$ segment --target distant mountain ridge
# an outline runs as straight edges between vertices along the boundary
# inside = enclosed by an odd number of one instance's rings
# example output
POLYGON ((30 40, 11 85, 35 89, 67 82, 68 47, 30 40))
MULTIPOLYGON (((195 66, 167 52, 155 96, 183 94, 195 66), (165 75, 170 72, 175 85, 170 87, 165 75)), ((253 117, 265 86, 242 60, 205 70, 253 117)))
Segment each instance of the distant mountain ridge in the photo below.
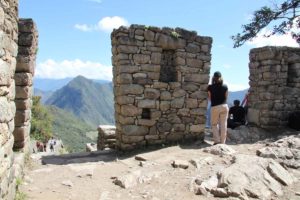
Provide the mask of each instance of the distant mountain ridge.
MULTIPOLYGON (((55 91, 61 88, 69 83, 74 77, 70 77, 68 78, 58 79, 40 78, 34 78, 34 86, 35 88, 45 92, 51 91, 55 91)), ((89 79, 92 80, 98 83, 108 83, 111 81, 103 80, 89 79)))
POLYGON ((100 84, 93 81, 82 76, 78 76, 73 79, 66 85, 60 89, 54 92, 50 98, 45 103, 49 105, 54 105, 60 108, 72 113, 80 119, 84 121, 88 124, 96 128, 99 124, 114 124, 114 106, 112 82, 100 84))

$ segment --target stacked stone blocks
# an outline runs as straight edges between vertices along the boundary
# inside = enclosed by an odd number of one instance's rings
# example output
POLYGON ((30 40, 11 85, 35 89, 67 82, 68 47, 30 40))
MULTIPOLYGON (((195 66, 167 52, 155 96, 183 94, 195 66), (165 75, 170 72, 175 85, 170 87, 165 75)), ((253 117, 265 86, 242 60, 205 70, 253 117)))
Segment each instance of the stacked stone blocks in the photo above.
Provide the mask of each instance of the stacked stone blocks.
POLYGON ((20 19, 19 22, 19 41, 18 39, 19 49, 17 59, 17 63, 15 76, 16 92, 16 100, 15 98, 16 106, 15 126, 14 135, 15 139, 14 148, 19 149, 28 148, 29 143, 30 139, 29 135, 30 131, 31 107, 32 105, 33 85, 33 80, 34 72, 38 41, 38 35, 36 26, 32 19, 20 19))
POLYGON ((103 150, 106 148, 115 149, 116 145, 116 141, 115 126, 107 125, 99 125, 97 131, 98 129, 98 136, 97 149, 99 150, 103 150))
POLYGON ((205 116, 207 105, 207 85, 209 80, 212 38, 199 36, 193 31, 188 31, 181 28, 174 29, 170 28, 147 27, 142 25, 133 25, 128 28, 123 26, 111 33, 112 45, 112 51, 113 75, 115 102, 116 135, 118 149, 131 149, 140 146, 155 144, 159 144, 190 139, 204 138, 205 116))
POLYGON ((250 71, 249 82, 250 86, 249 107, 249 122, 255 124, 260 127, 270 129, 285 127, 288 121, 288 117, 291 112, 298 111, 300 110, 300 48, 282 47, 264 47, 262 48, 256 48, 251 50, 249 55, 250 59, 249 67, 250 71))
POLYGON ((14 176, 15 174, 13 165, 14 161, 13 147, 14 139, 13 134, 14 126, 14 118, 16 110, 14 99, 15 99, 15 86, 14 75, 16 67, 16 60, 18 48, 18 43, 17 45, 18 37, 18 1, 6 0, 0 2, 0 199, 14 199, 16 181, 14 176))

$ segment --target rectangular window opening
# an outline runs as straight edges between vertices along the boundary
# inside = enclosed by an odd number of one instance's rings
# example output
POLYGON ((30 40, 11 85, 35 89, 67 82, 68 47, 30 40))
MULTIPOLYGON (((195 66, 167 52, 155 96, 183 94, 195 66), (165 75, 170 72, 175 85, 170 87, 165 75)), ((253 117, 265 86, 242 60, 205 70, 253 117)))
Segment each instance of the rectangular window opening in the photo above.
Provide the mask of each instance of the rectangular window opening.
POLYGON ((151 119, 151 113, 149 108, 143 108, 142 111, 142 119, 151 119))
POLYGON ((167 83, 172 82, 176 82, 177 80, 177 74, 175 64, 175 51, 173 50, 163 50, 161 58, 161 65, 160 76, 159 81, 167 83))

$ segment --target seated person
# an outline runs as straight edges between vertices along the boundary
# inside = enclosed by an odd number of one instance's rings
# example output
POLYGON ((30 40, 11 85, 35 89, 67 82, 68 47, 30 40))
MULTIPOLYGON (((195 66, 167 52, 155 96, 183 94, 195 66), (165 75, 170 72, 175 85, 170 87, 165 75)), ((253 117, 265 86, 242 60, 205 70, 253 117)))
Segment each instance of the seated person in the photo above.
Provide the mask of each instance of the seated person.
POLYGON ((238 100, 234 100, 234 106, 229 109, 229 114, 227 126, 229 126, 227 127, 233 129, 241 125, 244 125, 246 121, 245 118, 246 114, 245 109, 241 106, 240 105, 240 101, 238 100))

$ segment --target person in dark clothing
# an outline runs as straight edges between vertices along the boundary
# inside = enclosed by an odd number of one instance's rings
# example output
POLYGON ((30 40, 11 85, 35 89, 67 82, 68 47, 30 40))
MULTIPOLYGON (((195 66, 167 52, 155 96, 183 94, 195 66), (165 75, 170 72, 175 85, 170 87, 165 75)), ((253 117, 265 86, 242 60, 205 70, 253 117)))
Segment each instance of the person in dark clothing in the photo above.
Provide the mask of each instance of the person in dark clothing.
POLYGON ((214 145, 220 143, 225 144, 226 140, 227 132, 227 123, 228 111, 229 109, 227 103, 226 104, 228 93, 228 89, 227 85, 223 84, 222 74, 219 72, 217 70, 212 78, 212 84, 208 86, 208 97, 211 102, 211 123, 213 135, 214 145))
POLYGON ((228 126, 228 128, 234 129, 235 128, 241 125, 244 125, 246 121, 245 118, 246 114, 245 109, 241 106, 240 105, 240 101, 238 100, 234 100, 234 106, 232 106, 229 110, 228 126))

